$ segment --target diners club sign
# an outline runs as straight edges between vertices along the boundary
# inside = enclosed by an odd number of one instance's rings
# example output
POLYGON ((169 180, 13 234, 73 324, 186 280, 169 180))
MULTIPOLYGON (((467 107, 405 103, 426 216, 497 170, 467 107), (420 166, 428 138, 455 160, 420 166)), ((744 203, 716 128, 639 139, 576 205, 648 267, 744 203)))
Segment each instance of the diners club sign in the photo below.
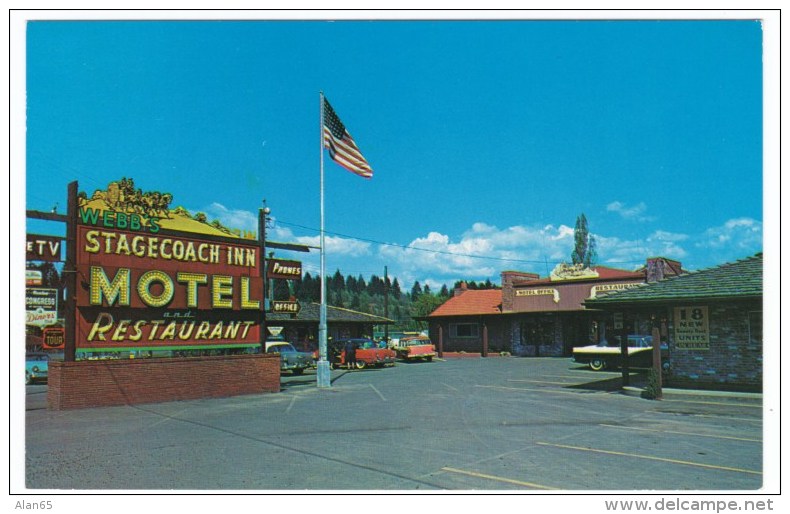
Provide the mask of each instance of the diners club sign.
MULTIPOLYGON (((77 300, 76 349, 142 348, 212 346, 248 346, 260 342, 260 325, 263 291, 257 240, 223 237, 164 229, 167 220, 145 213, 116 212, 106 209, 99 210, 83 201, 77 222, 77 300)), ((161 210, 155 214, 167 214, 161 210)))

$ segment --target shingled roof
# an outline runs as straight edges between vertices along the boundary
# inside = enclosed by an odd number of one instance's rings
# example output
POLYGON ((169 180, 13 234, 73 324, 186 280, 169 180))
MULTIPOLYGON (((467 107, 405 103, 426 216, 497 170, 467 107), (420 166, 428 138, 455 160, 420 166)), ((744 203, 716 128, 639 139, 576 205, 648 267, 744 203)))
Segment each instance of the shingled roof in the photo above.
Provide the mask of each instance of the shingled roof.
POLYGON ((502 295, 502 291, 498 289, 490 289, 488 290, 466 290, 462 293, 449 299, 430 314, 429 318, 448 316, 479 315, 484 314, 501 314, 502 295))
POLYGON ((589 307, 596 307, 615 304, 649 302, 662 302, 676 300, 700 300, 742 298, 754 298, 761 297, 763 293, 763 263, 762 252, 754 256, 731 263, 723 264, 715 267, 697 271, 630 289, 602 294, 594 299, 586 300, 585 305, 589 307))

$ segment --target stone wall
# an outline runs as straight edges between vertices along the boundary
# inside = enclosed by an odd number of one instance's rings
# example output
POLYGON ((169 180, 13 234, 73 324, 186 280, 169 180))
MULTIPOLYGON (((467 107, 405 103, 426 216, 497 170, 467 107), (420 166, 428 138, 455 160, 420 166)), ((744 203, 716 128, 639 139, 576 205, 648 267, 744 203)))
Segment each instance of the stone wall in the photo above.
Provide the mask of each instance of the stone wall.
POLYGON ((749 312, 762 312, 762 305, 758 302, 734 302, 708 304, 710 344, 708 350, 679 350, 674 343, 673 330, 669 329, 671 366, 670 385, 689 387, 758 390, 762 389, 762 357, 763 353, 762 334, 762 327, 759 327, 759 337, 757 341, 750 340, 749 312))

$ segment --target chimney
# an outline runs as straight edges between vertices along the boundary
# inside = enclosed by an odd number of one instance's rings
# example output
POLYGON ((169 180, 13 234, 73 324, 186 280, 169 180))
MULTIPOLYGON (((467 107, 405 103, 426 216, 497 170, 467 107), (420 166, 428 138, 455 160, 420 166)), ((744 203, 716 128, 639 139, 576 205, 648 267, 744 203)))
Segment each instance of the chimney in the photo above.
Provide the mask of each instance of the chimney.
POLYGON ((516 281, 522 282, 523 281, 538 280, 540 275, 536 274, 514 271, 503 271, 501 274, 502 298, 502 312, 513 312, 514 294, 513 286, 516 281))
POLYGON ((647 264, 645 269, 646 275, 646 282, 649 283, 657 282, 673 276, 681 275, 686 273, 682 268, 682 264, 678 261, 667 259, 662 257, 647 258, 647 264))
POLYGON ((454 293, 454 297, 457 297, 467 291, 467 286, 466 282, 462 281, 459 286, 455 288, 454 293))

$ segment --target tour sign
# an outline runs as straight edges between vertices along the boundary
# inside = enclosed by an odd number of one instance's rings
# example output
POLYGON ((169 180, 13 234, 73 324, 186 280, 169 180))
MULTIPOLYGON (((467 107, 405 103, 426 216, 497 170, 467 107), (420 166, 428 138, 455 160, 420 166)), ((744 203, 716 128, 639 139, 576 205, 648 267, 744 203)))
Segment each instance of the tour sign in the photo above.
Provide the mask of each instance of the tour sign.
POLYGON ((61 327, 43 328, 43 348, 54 349, 63 348, 65 343, 65 329, 61 327))

